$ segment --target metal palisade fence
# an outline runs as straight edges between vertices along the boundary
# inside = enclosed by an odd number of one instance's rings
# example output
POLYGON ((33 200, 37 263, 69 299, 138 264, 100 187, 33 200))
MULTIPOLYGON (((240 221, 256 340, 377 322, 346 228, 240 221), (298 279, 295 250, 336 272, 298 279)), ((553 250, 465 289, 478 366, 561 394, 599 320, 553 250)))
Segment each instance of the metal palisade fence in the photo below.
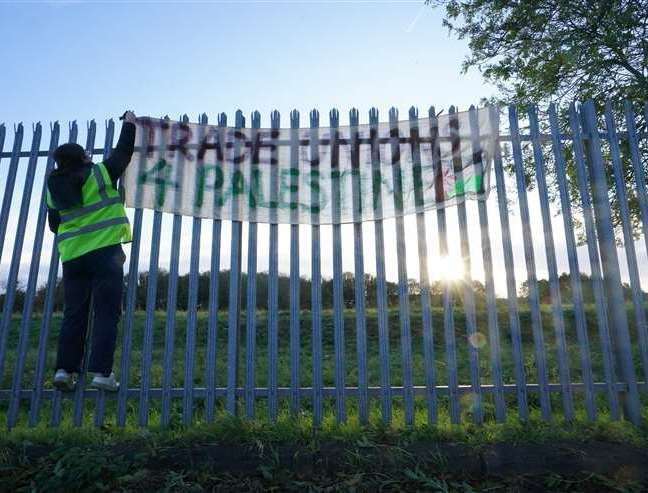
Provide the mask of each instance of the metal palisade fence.
MULTIPOLYGON (((214 185, 206 216, 201 202, 186 202, 182 182, 188 175, 175 171, 170 195, 161 179, 150 180, 151 209, 146 204, 146 188, 123 187, 133 231, 126 267, 124 307, 115 368, 122 385, 116 395, 86 388, 83 374, 76 391, 68 395, 52 389, 51 380, 62 308, 60 266, 53 235, 47 228, 44 176, 53 168, 52 152, 64 139, 58 122, 51 125, 46 149, 40 122, 34 126, 30 149, 24 148, 24 125, 15 126, 12 143, 5 126, 0 124, 0 183, 4 189, 0 214, 0 274, 3 288, 0 327, 0 404, 8 426, 71 423, 158 423, 212 421, 221 413, 268 419, 305 414, 318 427, 329 414, 338 421, 401 420, 404 424, 495 420, 502 423, 508 415, 575 418, 580 414, 593 421, 602 413, 639 424, 648 387, 648 338, 643 284, 648 278, 648 196, 646 188, 648 106, 625 102, 616 108, 609 102, 598 116, 593 102, 561 108, 505 108, 488 107, 439 116, 433 107, 422 120, 414 107, 401 123, 395 108, 389 111, 389 123, 380 123, 377 109, 368 112, 368 137, 359 131, 361 114, 353 108, 342 131, 338 110, 330 111, 328 129, 322 129, 318 111, 309 112, 309 128, 300 130, 300 113, 290 112, 290 129, 281 129, 280 113, 272 112, 269 131, 262 130, 260 113, 253 112, 248 130, 242 112, 237 112, 233 130, 246 138, 231 141, 228 173, 266 177, 268 204, 280 203, 283 185, 288 209, 255 207, 259 200, 240 201, 214 185), (464 184, 451 203, 442 203, 445 161, 454 187, 465 172, 483 188, 470 201, 464 184), (269 140, 265 158, 238 159, 256 140, 263 133, 269 140), (304 190, 297 176, 304 154, 317 180, 304 190), (427 157, 434 180, 429 191, 423 185, 427 157), (348 187, 337 179, 349 165, 348 187), (480 136, 484 114, 491 132, 480 136), (427 209, 427 192, 439 202, 427 209), (361 204, 372 203, 371 218, 361 204), (306 199, 308 208, 290 207, 306 199), (327 197, 328 208, 314 207, 327 197)), ((128 169, 136 181, 146 174, 147 148, 167 150, 174 129, 190 125, 187 116, 154 139, 138 130, 137 151, 128 169)), ((91 120, 85 136, 86 151, 105 158, 111 153, 116 125, 109 119, 97 140, 97 125, 91 120)), ((204 184, 207 170, 182 151, 156 164, 160 172, 195 169, 189 181, 204 184)), ((203 114, 195 126, 198 140, 229 131, 224 113, 212 128, 203 114)), ((227 158, 216 146, 215 184, 227 158)), ((78 141, 78 123, 71 122, 67 141, 78 141)))

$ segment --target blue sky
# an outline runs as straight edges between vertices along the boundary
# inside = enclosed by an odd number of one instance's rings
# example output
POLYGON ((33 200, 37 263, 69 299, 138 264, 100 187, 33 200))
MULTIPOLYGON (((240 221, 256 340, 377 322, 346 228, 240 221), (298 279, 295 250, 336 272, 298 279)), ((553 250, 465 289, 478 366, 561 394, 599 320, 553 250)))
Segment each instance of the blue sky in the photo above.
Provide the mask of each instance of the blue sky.
POLYGON ((122 2, 64 1, 16 2, 0 0, 0 60, 4 69, 0 82, 1 120, 7 123, 42 120, 103 119, 120 114, 127 107, 140 114, 177 116, 185 111, 194 121, 203 110, 213 119, 218 112, 232 113, 239 108, 247 114, 258 108, 265 120, 274 108, 285 114, 294 107, 304 112, 316 107, 324 112, 336 105, 344 116, 355 105, 364 117, 372 105, 384 112, 392 105, 404 112, 410 105, 446 107, 453 103, 463 108, 494 92, 477 73, 460 74, 460 63, 467 52, 466 43, 451 38, 441 24, 441 11, 424 5, 422 1, 364 2, 302 2, 132 1, 122 2))

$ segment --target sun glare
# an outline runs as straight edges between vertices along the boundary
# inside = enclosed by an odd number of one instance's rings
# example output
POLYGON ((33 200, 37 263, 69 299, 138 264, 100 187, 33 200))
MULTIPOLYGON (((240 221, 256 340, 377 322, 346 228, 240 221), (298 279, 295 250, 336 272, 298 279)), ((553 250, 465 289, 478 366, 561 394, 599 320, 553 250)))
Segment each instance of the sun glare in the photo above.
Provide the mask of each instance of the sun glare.
POLYGON ((430 274, 432 278, 436 278, 445 281, 457 281, 463 278, 464 274, 464 266, 462 257, 454 254, 449 254, 444 256, 436 257, 433 260, 430 264, 430 274))

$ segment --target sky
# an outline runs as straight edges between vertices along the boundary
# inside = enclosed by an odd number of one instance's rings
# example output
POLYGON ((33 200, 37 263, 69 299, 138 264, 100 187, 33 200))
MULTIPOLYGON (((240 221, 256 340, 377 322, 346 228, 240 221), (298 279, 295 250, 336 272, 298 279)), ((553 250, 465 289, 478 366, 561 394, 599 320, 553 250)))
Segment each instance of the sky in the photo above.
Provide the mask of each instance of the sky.
MULTIPOLYGON (((455 39, 442 24, 442 11, 425 5, 422 1, 161 1, 0 1, 0 63, 4 70, 0 80, 0 121, 7 125, 6 151, 11 149, 14 125, 23 121, 26 127, 24 149, 28 149, 32 125, 39 120, 46 126, 41 147, 46 149, 50 122, 60 120, 66 139, 68 122, 77 119, 80 125, 80 142, 84 142, 86 121, 93 118, 98 122, 97 147, 101 147, 104 121, 131 109, 139 115, 180 117, 185 112, 193 122, 204 111, 213 123, 218 113, 226 112, 232 122, 237 108, 248 115, 256 109, 262 113, 262 126, 269 126, 269 111, 280 110, 286 127, 290 110, 299 109, 306 127, 308 111, 316 107, 324 116, 331 107, 339 108, 344 125, 349 108, 359 108, 361 122, 366 122, 369 108, 378 107, 383 122, 392 105, 404 115, 412 104, 424 113, 431 104, 439 111, 455 104, 461 110, 497 93, 476 71, 461 73, 461 62, 468 53, 467 41, 455 39)), ((498 295, 505 295, 505 282, 495 193, 488 201, 498 295)), ((531 191, 530 204, 539 277, 547 277, 538 199, 531 191)), ((474 278, 484 279, 475 203, 468 205, 474 278)), ((517 283, 526 279, 519 216, 512 201, 511 214, 517 283)), ((19 279, 27 279, 37 208, 30 207, 19 279)), ((438 278, 439 271, 438 242, 433 214, 427 214, 432 279, 438 278)), ((396 279, 395 240, 392 221, 386 221, 387 278, 396 279)), ((553 212, 559 271, 567 271, 562 219, 553 212)), ((310 228, 301 226, 301 274, 310 276, 310 228)), ((168 269, 171 218, 164 215, 160 266, 168 269)), ((183 223, 181 273, 188 270, 191 221, 186 217, 183 223)), ((364 224, 367 272, 375 271, 372 224, 364 224)), ((280 227, 280 271, 289 272, 288 227, 280 227)), ((322 274, 331 276, 330 231, 323 227, 322 274)), ((259 270, 267 270, 267 225, 259 230, 259 270)), ((140 269, 147 270, 151 219, 146 213, 140 269)), ((200 270, 209 269, 210 228, 203 227, 200 270)), ((53 236, 47 231, 38 281, 44 283, 53 236)), ((409 277, 419 278, 415 242, 410 243, 407 262, 409 277)), ((17 191, 13 199, 7 238, 17 229, 20 196, 17 191)), ((229 226, 224 224, 221 268, 229 268, 229 226)), ((449 228, 451 252, 458 251, 456 214, 452 210, 449 228)), ((5 279, 12 256, 9 241, 2 251, 0 273, 5 279)), ((343 246, 343 269, 353 271, 353 250, 343 246)), ((38 201, 43 182, 40 174, 35 180, 32 204, 38 201)), ((9 159, 0 160, 0 184, 5 184, 9 159)), ((23 185, 27 160, 22 158, 17 183, 23 185)), ((351 226, 343 226, 344 246, 352 240, 351 226)), ((406 218, 407 235, 416 231, 414 218, 406 218)), ((587 263, 587 251, 580 247, 578 254, 584 267, 587 263)), ((640 249, 640 265, 647 265, 644 249, 640 249)), ((243 266, 248 257, 244 247, 243 266)))
POLYGON ((0 56, 6 71, 0 82, 4 122, 104 118, 118 116, 128 107, 141 115, 188 114, 193 121, 201 111, 213 116, 222 111, 232 114, 238 108, 247 114, 256 109, 266 118, 274 108, 286 114, 294 108, 304 112, 316 107, 323 111, 335 106, 344 113, 354 105, 364 116, 372 105, 384 111, 393 105, 404 111, 411 105, 448 107, 451 103, 464 108, 493 92, 476 73, 460 74, 460 62, 467 52, 465 42, 452 39, 441 25, 441 11, 424 5, 422 1, 325 1, 281 2, 155 1, 99 2, 89 1, 9 2, 0 2, 0 29, 3 39, 0 56))

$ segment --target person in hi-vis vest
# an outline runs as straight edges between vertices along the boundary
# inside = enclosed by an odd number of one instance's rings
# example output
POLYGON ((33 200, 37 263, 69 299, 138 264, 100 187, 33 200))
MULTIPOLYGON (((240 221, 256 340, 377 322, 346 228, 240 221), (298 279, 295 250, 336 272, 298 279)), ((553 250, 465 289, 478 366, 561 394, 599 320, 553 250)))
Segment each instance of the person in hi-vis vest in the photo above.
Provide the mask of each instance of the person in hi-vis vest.
POLYGON ((47 176, 47 199, 49 228, 56 234, 56 243, 63 267, 64 313, 59 337, 54 386, 63 391, 75 390, 78 375, 81 371, 91 303, 94 311, 91 346, 88 371, 94 374, 91 385, 102 390, 116 391, 119 385, 112 370, 118 324, 121 314, 124 280, 123 267, 126 257, 120 244, 131 242, 131 230, 122 200, 116 184, 129 163, 134 149, 136 115, 128 110, 122 117, 124 121, 118 143, 108 158, 99 164, 94 164, 81 145, 71 143, 63 144, 55 150, 53 156, 58 166, 47 176))

